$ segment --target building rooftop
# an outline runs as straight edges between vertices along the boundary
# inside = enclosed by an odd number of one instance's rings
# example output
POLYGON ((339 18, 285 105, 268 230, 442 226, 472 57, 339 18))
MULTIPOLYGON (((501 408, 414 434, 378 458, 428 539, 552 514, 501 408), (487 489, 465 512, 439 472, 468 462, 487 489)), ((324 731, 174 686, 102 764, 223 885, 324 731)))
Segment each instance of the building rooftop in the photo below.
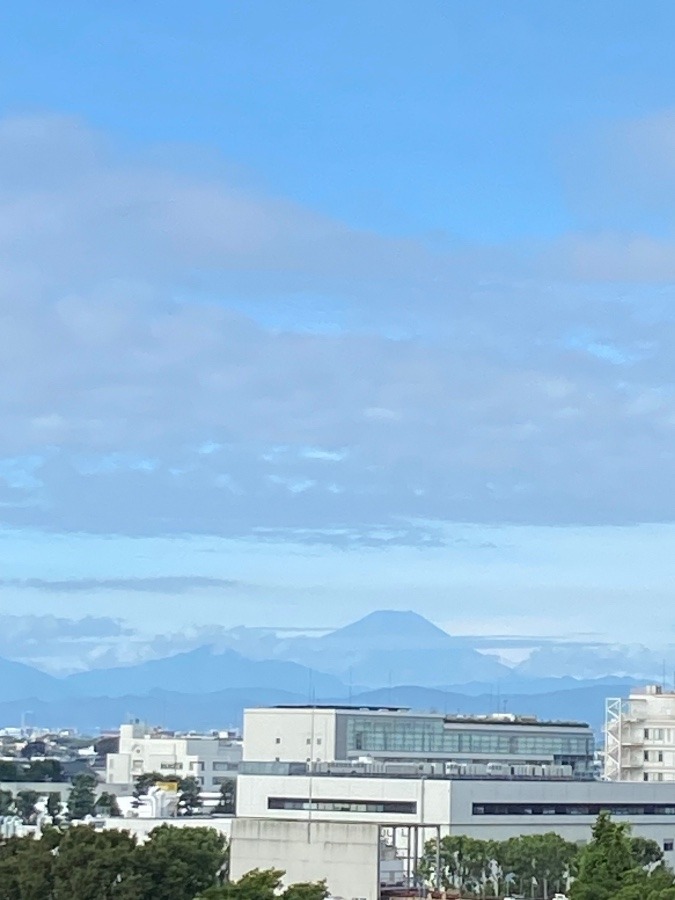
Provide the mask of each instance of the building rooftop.
POLYGON ((526 726, 541 727, 586 728, 590 727, 587 722, 568 720, 540 720, 535 717, 503 714, 495 714, 493 715, 448 715, 444 716, 444 721, 450 723, 498 726, 526 726))
POLYGON ((436 717, 450 724, 461 724, 503 726, 528 726, 574 728, 589 728, 588 723, 572 720, 540 720, 535 716, 518 715, 511 713, 469 714, 448 714, 435 711, 413 710, 409 707, 393 706, 371 706, 343 704, 279 704, 271 708, 278 710, 316 710, 361 713, 389 713, 402 715, 436 717))
POLYGON ((271 708, 276 709, 295 709, 300 710, 304 709, 315 710, 325 710, 348 711, 361 712, 359 711, 374 712, 387 712, 408 713, 412 712, 409 707, 392 706, 370 706, 341 704, 278 704, 271 708))

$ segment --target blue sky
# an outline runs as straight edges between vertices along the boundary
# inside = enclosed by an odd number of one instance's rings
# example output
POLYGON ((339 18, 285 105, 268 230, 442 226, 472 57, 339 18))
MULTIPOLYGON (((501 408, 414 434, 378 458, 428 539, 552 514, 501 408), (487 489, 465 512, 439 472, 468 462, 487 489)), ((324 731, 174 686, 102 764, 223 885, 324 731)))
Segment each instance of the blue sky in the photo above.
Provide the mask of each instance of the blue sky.
POLYGON ((91 3, 7 3, 0 12, 0 489, 0 615, 116 616, 148 631, 208 624, 339 625, 376 607, 414 608, 455 632, 593 634, 616 640, 671 640, 675 396, 673 288, 675 277, 675 75, 670 38, 675 21, 672 3, 584 2, 309 2, 91 3), (638 635, 625 614, 648 598, 659 626, 645 621, 638 635))

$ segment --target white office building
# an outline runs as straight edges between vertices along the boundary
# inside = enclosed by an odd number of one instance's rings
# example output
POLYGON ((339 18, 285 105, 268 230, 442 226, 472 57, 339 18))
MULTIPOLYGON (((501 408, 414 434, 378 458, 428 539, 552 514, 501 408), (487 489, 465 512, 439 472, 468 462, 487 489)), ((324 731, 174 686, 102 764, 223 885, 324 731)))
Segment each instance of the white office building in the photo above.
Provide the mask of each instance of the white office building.
POLYGON ((667 692, 657 685, 650 685, 644 688, 632 689, 628 699, 610 698, 606 705, 605 746, 605 775, 608 780, 635 782, 675 782, 675 692, 667 692))
POLYGON ((155 772, 163 775, 182 778, 194 776, 206 791, 219 790, 222 783, 236 775, 242 753, 241 742, 230 738, 213 735, 184 735, 152 731, 140 723, 121 725, 118 752, 109 754, 106 761, 106 781, 118 784, 129 784, 141 774, 155 772))
POLYGON ((380 761, 457 762, 472 765, 503 763, 514 766, 556 766, 569 768, 575 777, 590 777, 594 769, 594 736, 588 724, 576 722, 548 722, 514 715, 466 716, 411 712, 407 709, 338 707, 283 707, 247 709, 244 713, 243 759, 247 761, 320 763, 355 760, 365 757, 380 761))
MULTIPOLYGON (((382 882, 382 847, 394 847, 410 879, 426 841, 449 834, 499 841, 523 835, 556 832, 568 841, 581 844, 590 840, 592 826, 601 811, 609 811, 617 821, 629 824, 634 835, 658 842, 669 865, 675 864, 675 785, 640 783, 615 783, 604 781, 497 778, 399 777, 367 775, 260 774, 274 764, 243 763, 238 782, 236 817, 232 824, 232 873, 235 878, 254 867, 287 869, 289 880, 312 880, 326 876, 334 895, 346 898, 378 898, 378 881, 382 882), (350 866, 339 865, 341 858, 350 860, 350 866)), ((298 764, 286 764, 286 771, 294 770, 298 764)))

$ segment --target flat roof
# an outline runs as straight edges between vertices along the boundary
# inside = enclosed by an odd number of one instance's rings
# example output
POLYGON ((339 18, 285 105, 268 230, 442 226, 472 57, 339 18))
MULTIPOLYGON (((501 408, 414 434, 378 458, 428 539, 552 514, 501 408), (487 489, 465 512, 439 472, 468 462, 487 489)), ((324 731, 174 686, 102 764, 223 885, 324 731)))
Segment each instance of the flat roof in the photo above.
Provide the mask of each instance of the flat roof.
POLYGON ((533 717, 521 717, 507 718, 484 716, 445 715, 444 721, 450 723, 478 725, 501 726, 563 727, 567 727, 590 728, 589 724, 581 721, 565 720, 540 720, 533 717))
POLYGON ((469 714, 448 714, 435 711, 415 710, 409 707, 396 706, 341 704, 278 704, 272 707, 259 707, 255 709, 298 710, 315 710, 345 712, 399 713, 414 716, 424 716, 437 718, 452 724, 463 724, 489 726, 517 726, 580 728, 590 728, 589 723, 572 720, 540 720, 533 716, 510 714, 487 714, 483 715, 469 714))
POLYGON ((357 712, 361 711, 376 712, 384 711, 389 712, 405 712, 407 713, 411 711, 409 707, 391 706, 378 706, 321 704, 278 704, 270 708, 277 709, 295 709, 300 710, 304 709, 315 710, 353 711, 357 712))

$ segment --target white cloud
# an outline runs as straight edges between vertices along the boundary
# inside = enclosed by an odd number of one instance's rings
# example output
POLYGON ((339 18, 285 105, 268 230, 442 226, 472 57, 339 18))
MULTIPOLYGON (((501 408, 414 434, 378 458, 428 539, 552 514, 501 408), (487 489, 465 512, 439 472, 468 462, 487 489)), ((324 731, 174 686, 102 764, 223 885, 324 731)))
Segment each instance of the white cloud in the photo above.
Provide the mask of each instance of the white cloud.
POLYGON ((673 365, 674 327, 659 284, 675 275, 671 238, 577 235, 546 247, 496 248, 455 246, 431 250, 422 241, 362 233, 286 200, 245 192, 236 184, 123 159, 78 122, 55 118, 7 119, 0 127, 0 501, 7 525, 129 534, 212 532, 228 535, 303 529, 314 535, 361 531, 367 540, 380 527, 413 542, 436 539, 427 527, 407 523, 439 519, 485 522, 628 522, 673 518, 665 485, 675 478, 673 365), (308 330, 302 312, 282 330, 275 311, 304 297, 300 310, 325 302, 341 328, 308 330), (615 291, 617 280, 642 281, 641 286, 615 291))

